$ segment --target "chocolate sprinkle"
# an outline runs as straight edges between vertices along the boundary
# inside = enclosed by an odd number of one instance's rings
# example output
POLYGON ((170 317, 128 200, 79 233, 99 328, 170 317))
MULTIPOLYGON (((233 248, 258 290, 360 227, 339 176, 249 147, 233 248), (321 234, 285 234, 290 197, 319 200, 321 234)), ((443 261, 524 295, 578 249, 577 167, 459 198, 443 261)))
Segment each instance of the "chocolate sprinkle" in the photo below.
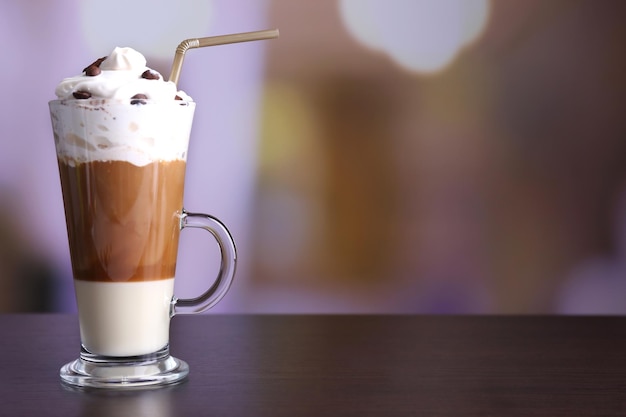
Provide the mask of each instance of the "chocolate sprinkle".
POLYGON ((146 104, 146 100, 149 98, 144 94, 137 94, 131 97, 131 105, 136 105, 140 104, 142 105, 146 104))
POLYGON ((91 93, 90 93, 86 91, 75 91, 77 92, 73 92, 73 97, 76 99, 88 99, 91 97, 91 93))
POLYGON ((160 79, 160 75, 158 72, 148 69, 142 73, 141 78, 152 80, 158 80, 160 79))

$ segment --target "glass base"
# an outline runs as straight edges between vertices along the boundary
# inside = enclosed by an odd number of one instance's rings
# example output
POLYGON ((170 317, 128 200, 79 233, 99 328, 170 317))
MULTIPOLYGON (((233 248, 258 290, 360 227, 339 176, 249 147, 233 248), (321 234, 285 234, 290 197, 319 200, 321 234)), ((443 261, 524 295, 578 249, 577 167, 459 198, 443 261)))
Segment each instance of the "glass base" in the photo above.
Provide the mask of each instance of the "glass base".
POLYGON ((83 346, 79 358, 63 366, 59 372, 63 383, 78 387, 105 388, 122 389, 163 386, 181 382, 189 374, 189 368, 186 362, 173 357, 169 353, 169 345, 154 354, 128 357, 107 357, 90 353, 83 346))

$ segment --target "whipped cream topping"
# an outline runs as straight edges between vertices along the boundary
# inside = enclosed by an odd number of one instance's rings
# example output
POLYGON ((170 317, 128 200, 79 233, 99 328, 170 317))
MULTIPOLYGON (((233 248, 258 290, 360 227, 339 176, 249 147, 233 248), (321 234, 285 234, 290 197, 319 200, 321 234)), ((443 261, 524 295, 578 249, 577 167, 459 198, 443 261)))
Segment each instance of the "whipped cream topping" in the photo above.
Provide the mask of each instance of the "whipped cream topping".
POLYGON ((116 48, 109 56, 99 59, 84 69, 83 74, 63 80, 56 89, 56 94, 59 99, 49 102, 58 159, 71 165, 93 161, 124 161, 139 166, 158 161, 185 160, 195 107, 195 103, 183 91, 177 91, 175 83, 166 81, 159 73, 146 66, 146 60, 142 54, 130 48, 116 48))
POLYGON ((86 68, 81 75, 64 79, 56 88, 55 93, 59 99, 89 98, 94 99, 116 99, 123 100, 130 99, 138 95, 142 95, 146 99, 158 101, 173 100, 177 97, 187 101, 193 100, 182 91, 177 91, 176 85, 170 81, 165 81, 160 73, 146 66, 146 59, 142 54, 131 48, 126 47, 122 48, 116 47, 109 56, 95 62, 86 68))

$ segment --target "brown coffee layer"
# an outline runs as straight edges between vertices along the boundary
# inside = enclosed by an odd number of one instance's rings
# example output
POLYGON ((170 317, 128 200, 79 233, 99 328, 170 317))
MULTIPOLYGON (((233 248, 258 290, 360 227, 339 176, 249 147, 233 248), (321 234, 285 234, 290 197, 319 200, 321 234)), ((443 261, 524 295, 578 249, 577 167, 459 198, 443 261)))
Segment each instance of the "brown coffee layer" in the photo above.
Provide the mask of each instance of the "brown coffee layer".
POLYGON ((179 237, 179 218, 182 208, 185 167, 185 161, 156 162, 140 167, 121 161, 95 161, 71 166, 59 159, 59 165, 74 278, 79 280, 113 282, 159 280, 174 277, 179 237))

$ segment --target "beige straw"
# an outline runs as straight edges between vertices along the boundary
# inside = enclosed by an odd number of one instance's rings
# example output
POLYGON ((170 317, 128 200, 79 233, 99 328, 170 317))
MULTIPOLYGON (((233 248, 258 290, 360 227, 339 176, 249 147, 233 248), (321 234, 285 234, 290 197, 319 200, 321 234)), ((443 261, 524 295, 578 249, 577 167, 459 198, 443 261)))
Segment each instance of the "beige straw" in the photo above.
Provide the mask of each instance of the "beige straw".
POLYGON ((176 51, 169 80, 177 84, 179 80, 181 70, 185 54, 187 49, 236 43, 276 38, 280 35, 278 29, 271 30, 267 30, 234 34, 225 35, 201 38, 187 39, 180 43, 176 51))

